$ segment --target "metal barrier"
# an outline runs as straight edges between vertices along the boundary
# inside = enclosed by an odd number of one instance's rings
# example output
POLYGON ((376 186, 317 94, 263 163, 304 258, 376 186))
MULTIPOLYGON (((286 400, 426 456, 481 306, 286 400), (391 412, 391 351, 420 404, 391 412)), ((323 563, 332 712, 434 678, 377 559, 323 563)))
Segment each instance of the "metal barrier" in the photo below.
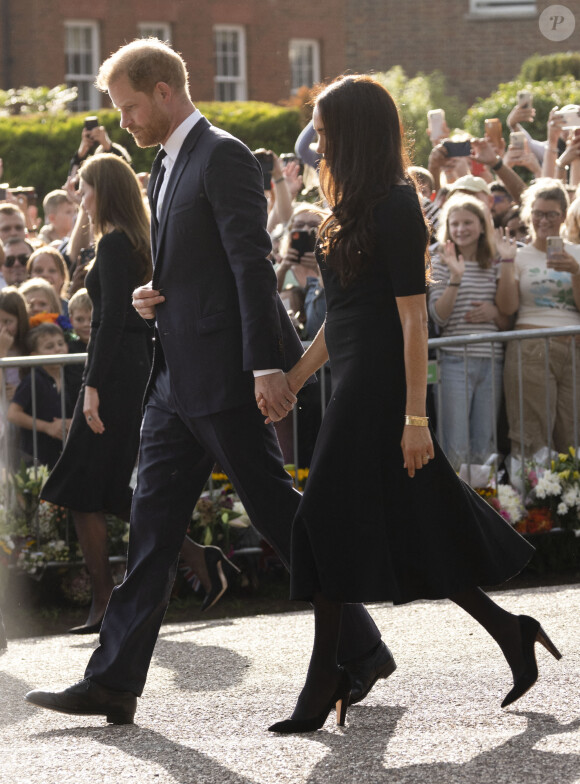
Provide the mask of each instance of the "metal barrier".
MULTIPOLYGON (((515 340, 518 345, 519 388, 518 394, 520 417, 520 443, 524 445, 524 419, 521 353, 521 341, 532 338, 541 338, 545 340, 546 351, 545 362, 545 374, 547 383, 550 358, 550 338, 566 336, 571 338, 573 348, 580 339, 580 326, 548 329, 520 330, 501 332, 476 334, 460 337, 433 338, 429 340, 429 348, 436 350, 438 360, 442 350, 448 347, 461 347, 466 373, 469 362, 468 348, 473 345, 482 344, 490 344, 492 348, 492 358, 501 345, 515 340)), ((35 368, 42 365, 57 364, 61 365, 61 388, 64 389, 64 366, 70 364, 85 363, 86 354, 77 354, 5 358, 0 360, 0 370, 11 367, 30 367, 33 374, 35 368)), ((575 437, 573 446, 579 447, 579 422, 580 421, 578 391, 576 384, 577 371, 574 351, 572 351, 572 364, 571 368, 574 382, 573 407, 571 413, 575 437)), ((300 465, 299 452, 298 408, 292 411, 293 461, 296 469, 295 480, 298 484, 298 467, 307 468, 300 465)), ((36 407, 35 386, 33 382, 32 388, 33 446, 33 466, 38 465, 36 446, 36 407)), ((546 445, 552 448, 549 386, 546 382, 546 416, 548 424, 548 432, 546 436, 546 445)), ((319 382, 321 411, 325 409, 327 397, 326 373, 319 372, 319 382)), ((438 375, 432 361, 430 367, 429 383, 437 383, 438 375)), ((4 437, 4 466, 10 465, 7 439, 4 437)), ((6 385, 3 377, 1 397, 4 412, 6 409, 6 385)), ((492 397, 490 408, 490 417, 496 406, 495 387, 492 382, 492 397)), ((466 421, 467 445, 467 464, 470 465, 469 425, 466 421)), ((438 422, 443 428, 441 401, 438 403, 438 422)), ((61 394, 61 407, 63 420, 65 419, 64 394, 61 394)), ((494 451, 497 452, 497 431, 494 427, 494 451)), ((65 429, 63 424, 63 442, 66 437, 65 429)), ((305 348, 310 344, 306 341, 305 348)))

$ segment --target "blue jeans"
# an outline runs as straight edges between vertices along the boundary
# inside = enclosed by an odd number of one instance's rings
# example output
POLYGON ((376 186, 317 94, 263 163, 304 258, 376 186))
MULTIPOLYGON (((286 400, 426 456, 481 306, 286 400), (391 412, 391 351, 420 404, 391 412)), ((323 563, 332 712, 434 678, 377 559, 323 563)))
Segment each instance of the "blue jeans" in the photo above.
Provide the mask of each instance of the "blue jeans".
POLYGON ((497 349, 495 360, 485 357, 468 357, 466 368, 463 355, 457 356, 441 352, 439 365, 440 381, 437 388, 439 418, 438 425, 438 438, 452 465, 458 470, 461 463, 483 464, 494 451, 494 436, 502 391, 503 352, 499 357, 501 349, 497 349))

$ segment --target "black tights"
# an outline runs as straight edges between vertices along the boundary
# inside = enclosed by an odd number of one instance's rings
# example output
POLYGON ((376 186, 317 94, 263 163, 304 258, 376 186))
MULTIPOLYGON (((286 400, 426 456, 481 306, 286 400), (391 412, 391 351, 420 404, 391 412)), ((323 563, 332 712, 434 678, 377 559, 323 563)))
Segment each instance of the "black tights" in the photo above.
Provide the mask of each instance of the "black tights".
MULTIPOLYGON (((328 600, 321 594, 316 594, 313 600, 315 625, 314 644, 305 684, 298 699, 292 719, 305 719, 314 717, 322 711, 338 685, 339 679, 339 671, 337 661, 337 653, 341 624, 342 606, 340 602, 328 600)), ((481 588, 475 587, 458 592, 449 597, 455 603, 480 623, 499 645, 511 669, 515 679, 524 666, 519 622, 516 616, 500 607, 481 588)))

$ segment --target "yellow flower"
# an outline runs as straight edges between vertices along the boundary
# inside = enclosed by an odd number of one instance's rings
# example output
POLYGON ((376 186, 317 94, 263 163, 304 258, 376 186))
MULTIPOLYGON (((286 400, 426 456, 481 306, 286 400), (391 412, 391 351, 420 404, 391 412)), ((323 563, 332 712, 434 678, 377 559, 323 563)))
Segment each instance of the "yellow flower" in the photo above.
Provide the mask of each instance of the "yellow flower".
POLYGON ((558 457, 561 462, 564 462, 568 459, 568 455, 563 453, 559 453, 558 457))
POLYGON ((569 447, 569 452, 572 457, 575 458, 576 456, 576 452, 574 447, 572 446, 569 447))
POLYGON ((571 473, 569 469, 558 473, 558 475, 560 478, 565 480, 569 478, 570 474, 571 473))

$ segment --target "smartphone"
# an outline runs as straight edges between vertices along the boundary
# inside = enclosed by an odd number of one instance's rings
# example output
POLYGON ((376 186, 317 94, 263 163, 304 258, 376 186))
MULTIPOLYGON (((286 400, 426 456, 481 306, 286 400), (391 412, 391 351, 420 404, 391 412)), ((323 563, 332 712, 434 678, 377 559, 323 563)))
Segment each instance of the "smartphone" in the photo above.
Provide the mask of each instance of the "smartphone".
POLYGON ((430 133, 430 138, 435 141, 439 139, 443 136, 443 127, 445 120, 445 113, 443 109, 436 109, 427 111, 428 126, 430 133))
POLYGON ((519 107, 526 108, 531 108, 532 106, 533 96, 531 92, 527 90, 521 90, 517 92, 517 102, 519 107))
POLYGON ((559 111, 555 113, 555 116, 564 120, 564 130, 569 130, 580 127, 580 106, 572 104, 565 106, 559 111))
POLYGON ((99 126, 98 116, 86 116, 84 122, 84 128, 87 130, 93 130, 99 126))
POLYGON ((468 140, 460 142, 444 141, 443 145, 448 153, 448 157, 466 157, 471 155, 471 142, 468 140))
POLYGON ((563 243, 563 239, 558 236, 547 236, 547 255, 548 261, 552 261, 551 260, 555 254, 562 253, 564 249, 563 243))
POLYGON ((304 170, 304 164, 299 157, 292 153, 282 153, 279 157, 283 167, 292 162, 297 162, 300 168, 298 173, 303 176, 304 170))
POLYGON ((35 188, 31 186, 26 187, 18 186, 19 187, 11 188, 7 189, 14 197, 20 200, 25 198, 27 202, 27 206, 36 206, 38 198, 35 188))
POLYGON ((315 248, 317 235, 316 231, 303 229, 304 230, 293 230, 291 233, 291 238, 290 247, 296 250, 301 258, 304 253, 313 252, 315 248))
POLYGON ((501 121, 497 118, 489 118, 484 120, 485 132, 485 136, 490 142, 490 143, 496 147, 500 147, 502 138, 502 126, 501 121))
POLYGON ((272 182, 273 158, 272 154, 264 150, 257 150, 252 154, 256 157, 260 164, 262 169, 264 185, 264 190, 269 192, 272 188, 272 182))
POLYGON ((2 201, 6 200, 7 196, 7 192, 9 187, 9 183, 3 183, 1 184, 0 185, 0 201, 2 201))
POLYGON ((510 133, 510 145, 514 151, 524 152, 525 148, 526 135, 522 132, 515 131, 510 133))

